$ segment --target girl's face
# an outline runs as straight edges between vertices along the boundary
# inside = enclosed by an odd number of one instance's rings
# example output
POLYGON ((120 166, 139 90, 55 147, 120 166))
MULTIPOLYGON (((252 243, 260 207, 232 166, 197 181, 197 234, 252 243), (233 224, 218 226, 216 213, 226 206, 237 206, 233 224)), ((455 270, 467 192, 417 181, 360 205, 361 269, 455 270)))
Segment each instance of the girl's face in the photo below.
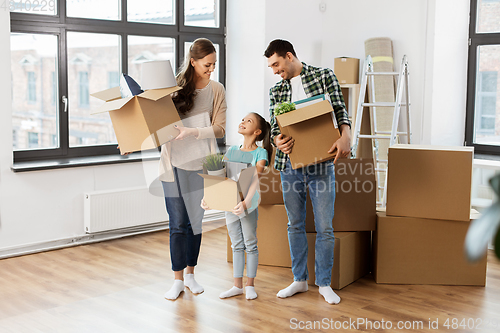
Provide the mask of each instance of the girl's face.
POLYGON ((191 58, 191 64, 194 68, 195 72, 195 76, 199 79, 210 79, 211 73, 215 70, 216 58, 216 54, 215 52, 208 55, 203 58, 198 60, 193 60, 195 59, 191 58))
POLYGON ((261 132, 261 130, 259 127, 258 121, 254 114, 248 114, 248 115, 244 117, 239 125, 238 129, 238 133, 242 134, 243 135, 254 135, 258 136, 261 132))

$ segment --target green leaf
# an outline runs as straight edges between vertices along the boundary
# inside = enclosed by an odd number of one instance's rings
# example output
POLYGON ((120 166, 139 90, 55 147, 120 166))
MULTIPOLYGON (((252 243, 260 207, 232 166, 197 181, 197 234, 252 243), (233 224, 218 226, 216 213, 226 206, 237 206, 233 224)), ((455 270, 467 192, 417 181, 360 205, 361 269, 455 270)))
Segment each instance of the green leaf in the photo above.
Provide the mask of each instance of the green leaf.
POLYGON ((274 112, 275 116, 276 116, 292 111, 296 109, 296 107, 294 103, 290 103, 284 102, 285 103, 280 103, 275 107, 274 112))
POLYGON ((206 156, 204 160, 203 165, 208 171, 215 171, 223 169, 224 165, 224 163, 223 159, 224 155, 220 153, 216 154, 213 154, 206 156))

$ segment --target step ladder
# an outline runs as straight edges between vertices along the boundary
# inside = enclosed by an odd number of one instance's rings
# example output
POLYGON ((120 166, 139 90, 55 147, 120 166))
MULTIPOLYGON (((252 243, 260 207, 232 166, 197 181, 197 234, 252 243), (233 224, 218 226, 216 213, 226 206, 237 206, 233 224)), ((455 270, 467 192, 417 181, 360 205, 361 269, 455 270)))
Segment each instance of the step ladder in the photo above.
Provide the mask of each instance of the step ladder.
MULTIPOLYGON (((359 139, 382 140, 390 140, 389 147, 397 143, 398 136, 407 136, 407 144, 411 143, 411 130, 409 76, 408 63, 406 55, 402 59, 400 72, 374 72, 372 59, 369 54, 365 60, 363 68, 361 84, 354 129, 352 154, 355 159, 359 143, 359 139), (370 80, 371 91, 372 95, 372 101, 375 101, 374 86, 374 76, 392 76, 397 77, 397 86, 395 98, 395 102, 374 102, 366 103, 365 100, 368 82, 370 80), (377 120, 376 115, 377 107, 394 107, 391 131, 379 131, 377 128, 377 120), (370 113, 370 119, 372 135, 360 134, 364 107, 369 107, 370 113), (402 106, 404 106, 406 111, 406 131, 398 131, 399 121, 402 106), (403 104, 403 89, 405 92, 405 101, 403 104)), ((387 179, 388 160, 379 158, 379 148, 378 141, 372 142, 378 191, 380 200, 376 201, 379 207, 386 207, 387 179), (382 187, 381 175, 385 175, 382 187), (385 168, 381 168, 381 164, 385 164, 385 168)))

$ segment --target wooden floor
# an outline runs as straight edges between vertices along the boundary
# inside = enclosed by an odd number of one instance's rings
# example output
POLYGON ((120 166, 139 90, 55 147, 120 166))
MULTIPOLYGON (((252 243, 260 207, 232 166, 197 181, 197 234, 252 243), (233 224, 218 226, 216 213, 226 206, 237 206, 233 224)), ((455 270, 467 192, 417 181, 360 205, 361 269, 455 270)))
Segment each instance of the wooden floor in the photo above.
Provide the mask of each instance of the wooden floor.
POLYGON ((169 261, 168 232, 164 231, 105 242, 14 258, 0 260, 0 332, 62 332, 66 333, 83 332, 267 332, 305 331, 310 332, 337 332, 351 330, 382 332, 391 322, 393 331, 427 332, 500 332, 500 263, 490 250, 486 287, 399 285, 377 285, 369 275, 337 292, 343 300, 339 305, 328 305, 319 294, 317 287, 310 287, 309 291, 287 299, 277 299, 276 292, 290 283, 293 277, 289 268, 259 266, 256 288, 259 296, 256 300, 248 301, 242 296, 224 300, 218 298, 219 293, 232 286, 232 265, 226 262, 226 234, 224 223, 211 223, 212 231, 204 232, 200 260, 196 273, 198 281, 205 287, 205 292, 196 296, 186 290, 177 301, 164 300, 163 295, 170 287, 173 277, 169 261), (439 321, 439 329, 429 329, 429 322, 439 321), (395 330, 399 321, 408 329, 395 330), (361 320, 371 321, 373 330, 366 324, 361 320), (415 327, 420 320, 424 327, 415 327), (342 324, 345 329, 334 329, 342 324), (443 326, 449 320, 449 329, 443 326))

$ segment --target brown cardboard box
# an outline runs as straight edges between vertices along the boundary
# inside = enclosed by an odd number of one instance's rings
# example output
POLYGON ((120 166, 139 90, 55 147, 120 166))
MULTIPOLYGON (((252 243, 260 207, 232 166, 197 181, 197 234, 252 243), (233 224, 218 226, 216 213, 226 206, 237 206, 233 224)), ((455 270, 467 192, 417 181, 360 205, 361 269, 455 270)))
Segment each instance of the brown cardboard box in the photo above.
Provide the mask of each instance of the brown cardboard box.
POLYGON ((148 90, 138 95, 121 99, 120 87, 116 87, 92 94, 91 95, 106 102, 99 108, 90 114, 94 114, 108 112, 110 116, 121 153, 138 151, 156 148, 174 138, 180 133, 174 126, 183 126, 180 118, 170 95, 182 88, 175 86, 169 88, 148 90))
MULTIPOLYGON (((334 289, 341 289, 369 273, 370 271, 371 247, 371 231, 364 232, 335 232, 334 259, 334 264, 332 274, 331 287, 334 289)), ((309 278, 308 282, 311 286, 315 284, 315 250, 316 233, 307 233, 308 247, 308 266, 309 278)))
POLYGON ((275 151, 273 148, 273 153, 270 159, 269 165, 265 168, 259 180, 260 184, 260 205, 268 205, 283 204, 282 184, 281 183, 280 171, 279 171, 274 168, 274 163, 275 151))
POLYGON ((246 197, 247 192, 256 173, 255 167, 249 167, 241 171, 238 181, 229 178, 204 174, 199 174, 204 180, 204 200, 207 206, 211 209, 231 212, 234 208, 242 199, 246 197))
POLYGON ((335 126, 332 106, 328 100, 323 101, 297 109, 287 113, 276 116, 281 133, 287 136, 291 136, 295 141, 292 151, 289 155, 290 160, 293 169, 295 169, 335 158, 336 152, 329 154, 328 151, 332 146, 340 137, 340 132, 335 126))
POLYGON ((334 59, 334 72, 340 84, 359 84, 359 59, 355 58, 341 57, 334 59))
MULTIPOLYGON (((376 186, 373 159, 338 159, 335 166, 336 188, 335 208, 334 212, 333 225, 334 231, 364 231, 375 230, 376 224, 376 186)), ((315 226, 312 218, 306 226, 306 232, 315 232, 315 226)), ((312 204, 310 204, 307 209, 312 209, 312 204)))
POLYGON ((412 217, 400 217, 388 216, 383 212, 377 212, 377 229, 374 234, 373 248, 374 252, 374 275, 376 283, 401 284, 429 284, 452 285, 469 285, 484 286, 486 277, 486 257, 477 264, 470 264, 466 259, 464 253, 464 241, 470 222, 418 218, 412 217))
POLYGON ((387 215, 463 221, 468 221, 471 207, 471 191, 473 152, 473 147, 457 147, 397 144, 389 148, 387 195, 387 215))
MULTIPOLYGON (((257 233, 259 257, 259 265, 265 265, 287 267, 291 267, 291 262, 288 239, 287 228, 288 219, 284 205, 264 205, 258 207, 258 222, 257 233)), ((227 243, 227 261, 232 263, 232 252, 230 240, 228 236, 227 243)), ((313 219, 312 214, 307 214, 306 219, 313 219)))

